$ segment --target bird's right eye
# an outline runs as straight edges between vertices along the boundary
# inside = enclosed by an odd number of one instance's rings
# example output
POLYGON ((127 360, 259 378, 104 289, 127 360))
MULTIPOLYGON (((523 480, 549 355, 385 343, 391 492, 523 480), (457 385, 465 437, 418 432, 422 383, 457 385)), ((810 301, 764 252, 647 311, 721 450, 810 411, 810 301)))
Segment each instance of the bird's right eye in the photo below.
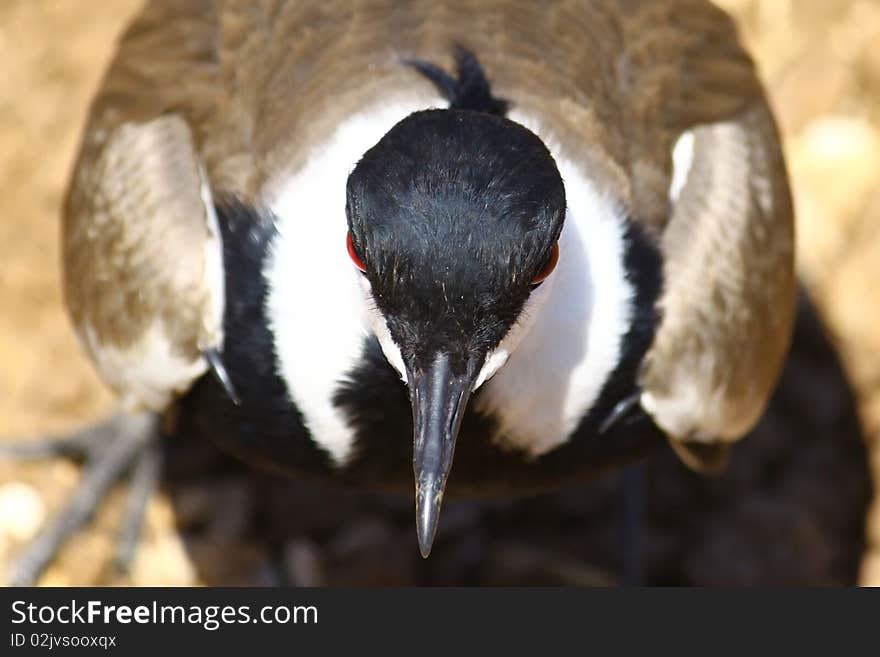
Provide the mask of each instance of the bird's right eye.
POLYGON ((347 248, 349 256, 353 263, 362 273, 366 273, 366 267, 356 252, 353 244, 352 237, 350 232, 348 232, 346 240, 347 244, 347 248))
POLYGON ((555 269, 559 259, 559 246, 557 241, 552 248, 548 261, 541 271, 536 275, 532 281, 532 286, 537 286, 550 276, 550 275, 555 269))

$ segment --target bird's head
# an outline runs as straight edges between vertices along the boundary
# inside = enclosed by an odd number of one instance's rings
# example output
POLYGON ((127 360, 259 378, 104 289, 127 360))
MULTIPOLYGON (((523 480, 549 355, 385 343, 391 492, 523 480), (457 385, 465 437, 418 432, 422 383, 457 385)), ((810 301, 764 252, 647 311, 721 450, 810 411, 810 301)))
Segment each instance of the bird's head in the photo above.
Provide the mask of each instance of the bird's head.
POLYGON ((427 555, 433 539, 445 484, 451 467, 457 433, 471 393, 503 365, 539 305, 559 256, 558 240, 566 210, 564 186, 554 160, 542 141, 528 129, 504 117, 466 110, 430 110, 413 113, 391 129, 357 164, 347 183, 348 250, 354 266, 362 270, 364 290, 372 299, 374 330, 389 361, 407 382, 412 403, 418 537, 423 555, 427 555))

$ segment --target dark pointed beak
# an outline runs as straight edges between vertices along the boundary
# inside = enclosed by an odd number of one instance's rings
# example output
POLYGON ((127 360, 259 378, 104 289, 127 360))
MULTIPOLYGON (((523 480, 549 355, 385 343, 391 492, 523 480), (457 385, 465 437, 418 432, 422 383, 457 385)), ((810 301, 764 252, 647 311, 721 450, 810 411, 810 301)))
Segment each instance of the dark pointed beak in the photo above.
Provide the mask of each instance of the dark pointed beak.
POLYGON ((407 369, 412 404, 414 435, 414 456, 413 460, 416 494, 416 521, 418 538, 421 555, 426 558, 430 553, 436 531, 444 491, 452 463, 457 436, 474 381, 478 372, 477 359, 470 361, 464 374, 453 374, 448 355, 440 354, 422 371, 407 369))

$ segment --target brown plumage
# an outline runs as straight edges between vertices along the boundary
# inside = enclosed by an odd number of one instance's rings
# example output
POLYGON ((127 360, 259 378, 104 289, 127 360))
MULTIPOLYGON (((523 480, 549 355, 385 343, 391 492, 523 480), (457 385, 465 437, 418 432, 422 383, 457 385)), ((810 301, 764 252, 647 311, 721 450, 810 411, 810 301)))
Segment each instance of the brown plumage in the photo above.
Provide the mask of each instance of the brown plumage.
POLYGON ((400 63, 405 56, 449 64, 452 44, 459 43, 476 52, 498 95, 541 120, 564 156, 587 163, 592 174, 614 190, 631 217, 647 226, 663 249, 666 278, 661 324, 642 371, 643 404, 692 467, 708 467, 719 460, 722 446, 744 434, 761 413, 779 372, 791 331, 794 303, 792 206, 777 131, 752 63, 740 45, 732 22, 723 12, 703 0, 560 0, 553 2, 503 0, 412 1, 386 0, 152 1, 129 26, 94 104, 64 211, 65 298, 78 331, 106 380, 131 404, 161 409, 206 369, 199 352, 222 341, 216 290, 211 289, 207 258, 211 208, 202 186, 258 203, 261 189, 278 171, 295 171, 309 152, 342 119, 370 100, 427 94, 431 85, 400 63), (140 367, 120 367, 142 358, 138 340, 158 325, 160 340, 182 365, 174 377, 142 382, 140 367), (670 212, 671 152, 678 137, 694 129, 694 159, 687 181, 670 212), (126 353, 125 358, 106 358, 107 350, 126 353))

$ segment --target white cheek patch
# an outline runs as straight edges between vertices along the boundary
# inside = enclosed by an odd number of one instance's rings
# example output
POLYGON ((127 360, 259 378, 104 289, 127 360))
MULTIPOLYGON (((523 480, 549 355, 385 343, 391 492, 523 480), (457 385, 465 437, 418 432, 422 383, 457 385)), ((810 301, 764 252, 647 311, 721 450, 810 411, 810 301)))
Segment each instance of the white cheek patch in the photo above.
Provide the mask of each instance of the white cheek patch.
MULTIPOLYGON (((555 158, 565 184, 568 209, 560 241, 559 264, 546 283, 545 298, 536 298, 534 307, 526 306, 524 321, 530 323, 504 365, 485 383, 477 400, 477 409, 493 416, 499 425, 495 439, 501 444, 520 449, 532 456, 541 455, 565 443, 580 421, 592 408, 619 361, 624 337, 630 326, 634 291, 624 268, 626 218, 610 191, 601 189, 582 167, 559 156, 551 141, 544 138, 555 158)), ((542 136, 541 127, 515 111, 510 117, 542 136)))
POLYGON ((376 337, 387 360, 398 373, 402 381, 407 382, 407 377, 403 358, 399 348, 392 338, 386 322, 384 318, 375 306, 373 299, 370 285, 366 278, 362 276, 361 289, 365 299, 366 321, 371 331, 376 337))
POLYGON ((263 194, 278 220, 278 233, 263 271, 268 287, 266 311, 278 360, 277 369, 314 440, 340 466, 348 462, 353 452, 355 433, 343 411, 332 402, 339 386, 360 362, 366 337, 376 331, 391 363, 400 370, 401 362, 389 345, 390 340, 370 318, 370 305, 361 286, 361 275, 351 263, 346 247, 345 191, 348 175, 363 154, 400 120, 428 105, 423 97, 376 106, 341 123, 330 139, 308 154, 307 164, 298 172, 270 181, 263 194))
POLYGON ((474 386, 475 391, 494 376, 507 362, 511 355, 531 328, 535 319, 538 315, 550 296, 554 279, 552 275, 541 284, 529 297, 523 307, 517 320, 496 348, 488 355, 474 386))
POLYGON ((500 345, 489 354, 474 384, 473 390, 477 389, 494 376, 500 368, 504 366, 509 358, 510 354, 510 349, 502 345, 500 345))
MULTIPOLYGON (((528 300, 519 318, 498 346, 488 354, 479 374, 475 380, 472 390, 476 390, 495 375, 500 368, 504 366, 511 354, 528 330, 536 313, 548 296, 547 290, 553 285, 548 281, 543 284, 528 300)), ((391 336, 385 320, 373 304, 369 283, 364 278, 363 291, 369 302, 368 323, 372 331, 377 338, 387 360, 397 371, 402 381, 408 382, 403 358, 398 346, 391 336)))

